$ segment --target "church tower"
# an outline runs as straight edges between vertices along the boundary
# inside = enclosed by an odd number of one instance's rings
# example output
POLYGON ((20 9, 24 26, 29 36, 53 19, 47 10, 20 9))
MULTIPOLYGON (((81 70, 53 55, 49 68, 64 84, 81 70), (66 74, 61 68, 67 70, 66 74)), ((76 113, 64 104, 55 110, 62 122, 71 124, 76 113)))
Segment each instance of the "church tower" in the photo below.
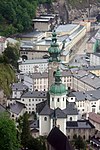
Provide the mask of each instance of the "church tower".
POLYGON ((60 61, 60 57, 59 59, 61 51, 57 42, 57 38, 56 35, 57 37, 55 30, 52 34, 52 42, 50 48, 49 47, 48 51, 50 55, 48 67, 48 89, 50 89, 50 87, 54 82, 54 77, 55 71, 56 71, 58 66, 59 66, 60 61))
POLYGON ((50 108, 53 109, 60 108, 62 110, 66 108, 66 95, 68 91, 69 90, 65 88, 67 87, 63 84, 62 85, 61 76, 61 72, 59 68, 57 68, 57 70, 54 75, 55 79, 55 81, 50 87, 49 93, 50 95, 50 108))

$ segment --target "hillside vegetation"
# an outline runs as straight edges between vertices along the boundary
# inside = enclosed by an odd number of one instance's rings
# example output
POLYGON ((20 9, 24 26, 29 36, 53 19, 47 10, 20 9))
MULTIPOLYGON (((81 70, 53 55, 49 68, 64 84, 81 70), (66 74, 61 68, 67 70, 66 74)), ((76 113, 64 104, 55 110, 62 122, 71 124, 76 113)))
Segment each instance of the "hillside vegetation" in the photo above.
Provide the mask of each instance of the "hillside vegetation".
POLYGON ((19 58, 19 56, 18 47, 16 46, 14 47, 10 45, 9 44, 2 55, 0 55, 0 88, 4 90, 4 93, 8 96, 10 96, 11 90, 10 84, 14 82, 15 82, 16 78, 15 71, 13 71, 17 69, 17 62, 19 58))
POLYGON ((31 19, 35 17, 37 6, 41 3, 50 3, 53 1, 51 0, 0 0, 0 35, 8 36, 13 34, 29 30, 30 29, 32 29, 32 23, 31 19))
POLYGON ((10 84, 14 82, 16 80, 15 73, 11 66, 10 65, 1 63, 0 66, 0 88, 4 90, 4 94, 5 92, 6 96, 10 96, 11 92, 10 84))

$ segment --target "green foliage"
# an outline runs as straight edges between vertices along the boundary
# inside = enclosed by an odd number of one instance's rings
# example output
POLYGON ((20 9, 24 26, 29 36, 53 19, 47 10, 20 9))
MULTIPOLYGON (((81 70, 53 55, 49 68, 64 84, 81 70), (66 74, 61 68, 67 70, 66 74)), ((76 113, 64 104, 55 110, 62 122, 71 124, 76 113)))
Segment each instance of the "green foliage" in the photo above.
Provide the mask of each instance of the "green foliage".
POLYGON ((3 150, 18 150, 19 146, 19 143, 17 137, 17 131, 14 123, 9 117, 7 114, 0 114, 0 149, 3 150))
POLYGON ((39 137, 41 138, 35 138, 35 139, 31 137, 30 141, 29 142, 28 148, 30 149, 37 150, 46 150, 45 141, 46 140, 42 137, 43 138, 39 137))
MULTIPOLYGON (((15 81, 16 79, 15 74, 11 66, 7 64, 0 63, 0 86, 4 91, 4 93, 8 96, 10 96, 11 92, 11 89, 9 85, 15 81)), ((1 58, 0 60, 1 62, 1 58)))
POLYGON ((37 6, 38 0, 20 0, 22 1, 16 0, 9 0, 11 1, 5 0, 1 0, 0 3, 0 22, 1 26, 0 24, 1 30, 0 28, 1 35, 10 36, 8 35, 14 34, 18 32, 26 31, 27 30, 31 28, 32 26, 31 21, 32 23, 31 19, 35 17, 37 6))
POLYGON ((28 119, 29 117, 27 113, 26 112, 23 116, 22 130, 21 137, 21 143, 24 148, 28 147, 29 142, 31 138, 30 132, 29 123, 28 119))
POLYGON ((8 45, 3 54, 3 55, 6 60, 4 61, 10 64, 16 68, 17 68, 17 62, 19 58, 19 51, 17 47, 15 46, 13 46, 15 47, 8 45))
POLYGON ((30 133, 29 122, 28 118, 29 120, 29 114, 26 113, 22 116, 24 117, 22 117, 18 120, 19 126, 18 128, 21 132, 21 143, 23 148, 27 148, 26 147, 31 150, 46 150, 45 144, 46 138, 45 137, 33 138, 30 133))
POLYGON ((52 2, 52 0, 9 0, 11 1, 5 0, 0 0, 0 31, 1 35, 8 36, 12 34, 14 34, 20 32, 26 31, 32 28, 32 21, 31 21, 36 15, 37 6, 41 3, 47 3, 51 4, 52 2))
POLYGON ((80 149, 85 149, 86 148, 86 144, 83 140, 81 136, 78 136, 78 138, 75 134, 73 138, 74 138, 74 145, 76 148, 77 149, 82 150, 80 149))

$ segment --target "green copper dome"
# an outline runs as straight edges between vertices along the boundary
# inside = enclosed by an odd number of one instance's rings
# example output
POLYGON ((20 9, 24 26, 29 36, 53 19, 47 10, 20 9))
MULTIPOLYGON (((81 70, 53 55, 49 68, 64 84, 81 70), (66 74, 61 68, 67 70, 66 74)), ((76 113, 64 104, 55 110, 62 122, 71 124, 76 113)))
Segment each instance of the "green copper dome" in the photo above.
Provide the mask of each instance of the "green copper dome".
POLYGON ((60 68, 58 68, 55 74, 55 83, 51 85, 50 89, 49 93, 50 91, 50 94, 57 95, 62 95, 67 93, 66 88, 64 84, 62 84, 61 79, 61 73, 59 69, 60 68))
POLYGON ((54 31, 52 34, 52 42, 50 48, 48 48, 48 51, 50 55, 50 57, 49 61, 58 61, 56 62, 60 61, 59 56, 61 52, 61 51, 57 42, 56 32, 54 31))
POLYGON ((56 84, 51 85, 50 90, 50 94, 59 95, 67 94, 66 93, 66 88, 64 84, 63 86, 62 82, 60 85, 56 84))

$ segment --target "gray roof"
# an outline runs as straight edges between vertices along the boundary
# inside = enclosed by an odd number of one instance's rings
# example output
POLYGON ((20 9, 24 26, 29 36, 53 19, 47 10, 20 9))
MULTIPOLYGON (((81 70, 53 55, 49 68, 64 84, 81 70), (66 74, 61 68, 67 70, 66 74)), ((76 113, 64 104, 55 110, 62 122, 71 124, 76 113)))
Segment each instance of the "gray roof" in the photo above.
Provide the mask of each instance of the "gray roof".
POLYGON ((40 115, 51 115, 53 112, 53 110, 49 108, 51 107, 48 106, 48 104, 46 104, 40 113, 40 115))
POLYGON ((91 66, 83 67, 84 70, 91 70, 89 71, 94 70, 100 70, 100 65, 98 66, 91 66))
POLYGON ((59 25, 56 30, 56 32, 69 32, 74 29, 79 25, 76 24, 68 24, 64 25, 59 25))
MULTIPOLYGON (((44 78, 48 78, 48 73, 46 72, 42 72, 44 73, 36 72, 38 73, 33 73, 33 75, 32 73, 33 79, 44 78)), ((61 72, 62 76, 63 77, 72 76, 72 74, 70 70, 65 70, 67 71, 63 71, 61 72)))
POLYGON ((54 114, 56 118, 66 118, 66 114, 59 108, 56 108, 53 112, 51 116, 52 119, 54 116, 54 114))
POLYGON ((87 129, 96 128, 87 120, 79 120, 77 121, 68 121, 66 122, 68 130, 69 129, 74 129, 72 128, 77 129, 87 129))
POLYGON ((24 104, 20 102, 16 101, 15 103, 11 104, 10 105, 10 112, 14 113, 15 114, 19 115, 21 111, 25 108, 25 104, 24 104))
POLYGON ((44 73, 36 72, 38 73, 33 73, 32 75, 33 79, 46 78, 48 78, 48 73, 46 72, 42 72, 44 73))
POLYGON ((87 91, 81 92, 83 91, 77 92, 72 92, 73 96, 76 97, 76 101, 78 101, 83 100, 81 101, 86 100, 95 101, 99 99, 100 99, 100 90, 90 90, 92 91, 87 91))
POLYGON ((77 70, 79 71, 74 71, 73 74, 73 76, 86 84, 87 84, 95 89, 100 89, 100 78, 93 74, 87 71, 83 70, 77 70))
POLYGON ((26 84, 20 83, 13 83, 12 86, 12 90, 14 91, 18 90, 16 91, 22 91, 28 89, 28 86, 24 85, 26 84))
POLYGON ((71 102, 72 103, 68 103, 66 107, 67 108, 62 111, 67 115, 78 115, 78 111, 76 107, 75 108, 75 103, 71 102))
POLYGON ((30 124, 30 128, 39 128, 39 120, 35 120, 31 123, 30 124))
POLYGON ((47 92, 45 91, 29 91, 27 92, 22 95, 22 98, 46 98, 47 96, 47 92))
POLYGON ((20 34, 19 37, 22 38, 32 38, 37 36, 37 37, 42 34, 44 33, 39 31, 38 31, 34 31, 29 33, 24 34, 20 34))
POLYGON ((37 64, 41 63, 39 64, 44 63, 48 63, 48 59, 34 59, 30 60, 27 60, 23 61, 20 63, 21 65, 30 64, 37 64))

